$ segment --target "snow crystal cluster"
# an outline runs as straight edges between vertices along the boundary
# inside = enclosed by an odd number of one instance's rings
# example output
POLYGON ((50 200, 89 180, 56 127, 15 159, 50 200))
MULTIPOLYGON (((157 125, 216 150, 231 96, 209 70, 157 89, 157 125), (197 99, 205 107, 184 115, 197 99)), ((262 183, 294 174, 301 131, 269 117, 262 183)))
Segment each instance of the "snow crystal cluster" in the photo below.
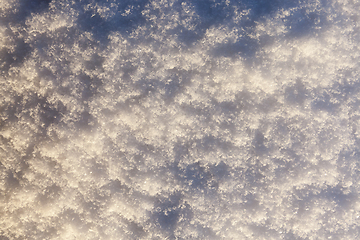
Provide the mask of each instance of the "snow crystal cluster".
POLYGON ((354 0, 104 0, 1 0, 0 8, 0 239, 94 239, 310 239, 360 239, 360 48, 360 3, 354 0))

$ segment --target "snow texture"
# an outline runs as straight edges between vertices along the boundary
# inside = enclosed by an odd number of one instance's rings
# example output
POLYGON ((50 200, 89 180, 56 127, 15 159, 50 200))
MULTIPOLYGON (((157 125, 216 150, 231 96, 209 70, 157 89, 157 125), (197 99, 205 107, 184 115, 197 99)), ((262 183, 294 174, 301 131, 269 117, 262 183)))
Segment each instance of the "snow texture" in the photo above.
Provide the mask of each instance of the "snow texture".
POLYGON ((257 239, 360 239, 360 129, 360 2, 355 0, 80 0, 0 0, 0 240, 25 239, 257 239))

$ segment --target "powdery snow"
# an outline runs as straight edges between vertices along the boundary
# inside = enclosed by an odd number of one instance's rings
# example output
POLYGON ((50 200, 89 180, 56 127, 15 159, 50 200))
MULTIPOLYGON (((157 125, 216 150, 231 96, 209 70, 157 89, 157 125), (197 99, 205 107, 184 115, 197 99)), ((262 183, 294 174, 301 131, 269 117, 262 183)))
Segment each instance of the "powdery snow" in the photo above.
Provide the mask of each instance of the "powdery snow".
POLYGON ((61 0, 1 0, 0 8, 0 239, 9 239, 316 239, 356 239, 360 237, 359 154, 360 135, 358 129, 360 122, 360 55, 359 44, 360 5, 357 1, 343 0, 318 1, 314 0, 273 1, 259 0, 83 0, 79 1, 61 0))

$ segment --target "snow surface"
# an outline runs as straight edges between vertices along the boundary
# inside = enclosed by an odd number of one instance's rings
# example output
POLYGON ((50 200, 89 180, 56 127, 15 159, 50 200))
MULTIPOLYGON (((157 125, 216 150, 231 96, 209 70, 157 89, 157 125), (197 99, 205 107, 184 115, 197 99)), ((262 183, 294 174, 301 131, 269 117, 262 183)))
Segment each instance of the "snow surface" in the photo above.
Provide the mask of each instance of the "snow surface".
POLYGON ((142 0, 0 0, 0 239, 282 239, 360 239, 360 170, 359 166, 360 142, 360 2, 356 0, 142 0))

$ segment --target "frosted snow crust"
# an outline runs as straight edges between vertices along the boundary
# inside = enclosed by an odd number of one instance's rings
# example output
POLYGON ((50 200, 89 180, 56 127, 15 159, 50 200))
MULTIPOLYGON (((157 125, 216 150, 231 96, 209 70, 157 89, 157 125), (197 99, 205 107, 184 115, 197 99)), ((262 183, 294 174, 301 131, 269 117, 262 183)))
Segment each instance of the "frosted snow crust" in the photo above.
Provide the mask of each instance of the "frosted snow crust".
POLYGON ((349 0, 238 1, 232 0, 115 0, 51 1, 1 0, 0 8, 0 239, 331 239, 358 239, 360 235, 359 160, 360 87, 359 76, 360 51, 359 46, 360 3, 349 0))

